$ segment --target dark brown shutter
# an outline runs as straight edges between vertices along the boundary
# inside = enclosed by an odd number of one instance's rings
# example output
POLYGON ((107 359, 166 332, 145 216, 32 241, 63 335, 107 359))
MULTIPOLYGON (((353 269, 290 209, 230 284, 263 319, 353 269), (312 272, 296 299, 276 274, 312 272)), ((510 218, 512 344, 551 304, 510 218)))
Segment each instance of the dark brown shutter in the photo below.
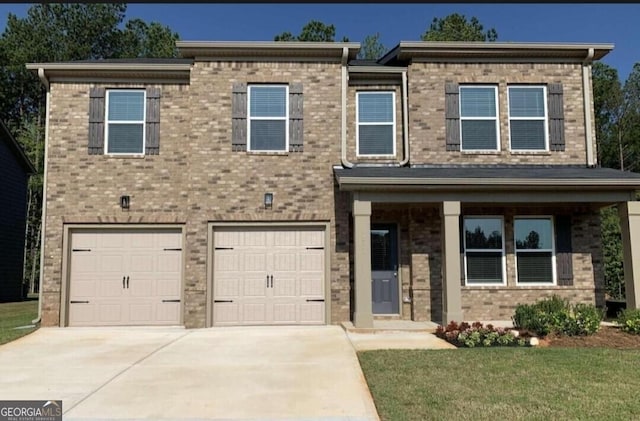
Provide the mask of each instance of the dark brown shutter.
POLYGON ((303 84, 291 84, 289 87, 289 152, 303 152, 303 84))
POLYGON ((572 251, 571 236, 571 216, 567 215, 560 215, 555 217, 556 227, 556 263, 557 269, 558 285, 565 286, 573 285, 572 251))
POLYGON ((145 153, 148 155, 158 155, 159 153, 160 105, 160 88, 152 87, 148 87, 146 90, 146 126, 145 153))
POLYGON ((232 91, 232 151, 247 151, 247 83, 234 83, 232 91))
POLYGON ((460 151, 460 125, 459 102, 459 88, 457 83, 445 83, 445 120, 446 126, 445 130, 446 142, 446 151, 460 151))
POLYGON ((564 121, 563 94, 563 88, 561 82, 547 85, 548 96, 549 135, 550 149, 552 151, 565 151, 564 121))
POLYGON ((465 234, 464 229, 464 217, 460 215, 459 220, 459 239, 460 245, 459 243, 460 257, 460 270, 461 286, 465 286, 465 272, 464 257, 465 253, 464 246, 464 238, 465 234))
POLYGON ((88 153, 91 155, 104 154, 104 139, 105 129, 104 125, 105 113, 105 88, 92 87, 90 90, 89 117, 89 132, 88 153))

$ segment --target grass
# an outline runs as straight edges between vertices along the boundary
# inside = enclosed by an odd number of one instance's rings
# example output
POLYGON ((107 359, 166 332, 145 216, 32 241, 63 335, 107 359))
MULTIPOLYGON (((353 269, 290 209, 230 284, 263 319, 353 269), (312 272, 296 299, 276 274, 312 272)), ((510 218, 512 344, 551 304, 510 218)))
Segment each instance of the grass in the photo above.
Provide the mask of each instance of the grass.
POLYGON ((358 354, 362 368, 382 420, 541 420, 619 420, 640 419, 640 400, 637 395, 640 388, 640 351, 606 349, 602 348, 489 348, 483 349, 433 350, 391 350, 362 352, 358 354))
POLYGON ((5 303, 0 303, 0 345, 7 343, 32 332, 37 329, 36 327, 23 329, 13 329, 16 327, 30 325, 37 316, 38 310, 38 299, 19 302, 5 303))

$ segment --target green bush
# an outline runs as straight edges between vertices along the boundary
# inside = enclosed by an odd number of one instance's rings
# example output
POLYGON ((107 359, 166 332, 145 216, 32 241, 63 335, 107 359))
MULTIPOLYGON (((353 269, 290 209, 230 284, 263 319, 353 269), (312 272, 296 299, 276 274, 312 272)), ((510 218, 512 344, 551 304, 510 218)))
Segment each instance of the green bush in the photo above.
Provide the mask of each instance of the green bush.
POLYGON ((545 336, 551 333, 563 335, 589 335, 595 333, 599 328, 604 313, 593 305, 579 304, 572 307, 568 301, 554 295, 549 298, 541 300, 533 304, 521 304, 516 307, 512 320, 516 328, 528 330, 540 336, 545 336))
POLYGON ((617 321, 623 331, 634 334, 640 334, 640 309, 626 309, 619 313, 617 321))

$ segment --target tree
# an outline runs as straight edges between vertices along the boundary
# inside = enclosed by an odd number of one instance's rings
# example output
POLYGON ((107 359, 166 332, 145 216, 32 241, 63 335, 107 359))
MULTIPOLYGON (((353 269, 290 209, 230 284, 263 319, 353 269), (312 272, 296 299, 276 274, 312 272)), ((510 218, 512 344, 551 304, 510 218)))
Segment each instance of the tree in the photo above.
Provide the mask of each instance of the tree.
POLYGON ((367 35, 364 39, 362 43, 362 47, 358 54, 358 59, 366 59, 371 60, 380 58, 386 51, 385 47, 380 41, 380 33, 376 33, 371 35, 367 35))
POLYGON ((625 111, 622 87, 618 77, 618 73, 616 69, 601 62, 595 62, 592 67, 592 78, 594 101, 594 109, 596 128, 596 137, 598 144, 598 160, 603 167, 617 168, 624 167, 624 160, 619 153, 622 148, 622 121, 625 111))
POLYGON ((483 26, 476 17, 472 17, 469 22, 464 15, 455 13, 449 15, 444 18, 434 18, 428 29, 422 36, 422 40, 427 41, 488 41, 493 42, 497 40, 498 36, 497 32, 493 27, 485 32, 483 26))
MULTIPOLYGON (((312 20, 303 26, 301 33, 295 37, 291 32, 287 31, 275 36, 273 41, 290 41, 313 42, 334 42, 336 30, 334 24, 327 25, 320 21, 312 20)), ((348 37, 343 37, 342 42, 348 42, 348 37)))

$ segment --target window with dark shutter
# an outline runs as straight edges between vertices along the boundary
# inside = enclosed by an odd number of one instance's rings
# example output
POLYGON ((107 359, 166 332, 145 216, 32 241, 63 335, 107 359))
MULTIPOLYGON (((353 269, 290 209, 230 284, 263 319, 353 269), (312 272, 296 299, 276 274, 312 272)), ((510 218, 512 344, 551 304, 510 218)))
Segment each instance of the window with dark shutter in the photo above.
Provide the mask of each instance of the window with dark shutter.
POLYGON ((160 104, 160 89, 155 87, 150 87, 146 89, 146 128, 145 151, 146 155, 158 155, 159 153, 160 104))
POLYGON ((92 155, 104 154, 104 140, 105 94, 105 88, 94 87, 90 89, 89 116, 89 132, 88 153, 92 155))
POLYGON ((556 217, 556 261, 558 281, 558 285, 565 286, 573 286, 572 252, 571 231, 571 215, 560 215, 556 217))
POLYGON ((477 216, 477 217, 464 217, 464 244, 466 268, 466 285, 497 285, 504 284, 504 261, 503 218, 477 216))
POLYGON ((289 89, 289 152, 303 152, 303 136, 304 132, 303 127, 303 84, 290 84, 289 89))
POLYGON ((232 90, 232 151, 247 151, 247 83, 234 83, 232 90))
POLYGON ((547 85, 548 93, 548 107, 549 131, 550 151, 565 151, 564 120, 563 93, 563 88, 561 82, 547 85))
POLYGON ((445 83, 445 123, 446 151, 460 151, 460 125, 459 102, 459 88, 457 83, 445 83))

